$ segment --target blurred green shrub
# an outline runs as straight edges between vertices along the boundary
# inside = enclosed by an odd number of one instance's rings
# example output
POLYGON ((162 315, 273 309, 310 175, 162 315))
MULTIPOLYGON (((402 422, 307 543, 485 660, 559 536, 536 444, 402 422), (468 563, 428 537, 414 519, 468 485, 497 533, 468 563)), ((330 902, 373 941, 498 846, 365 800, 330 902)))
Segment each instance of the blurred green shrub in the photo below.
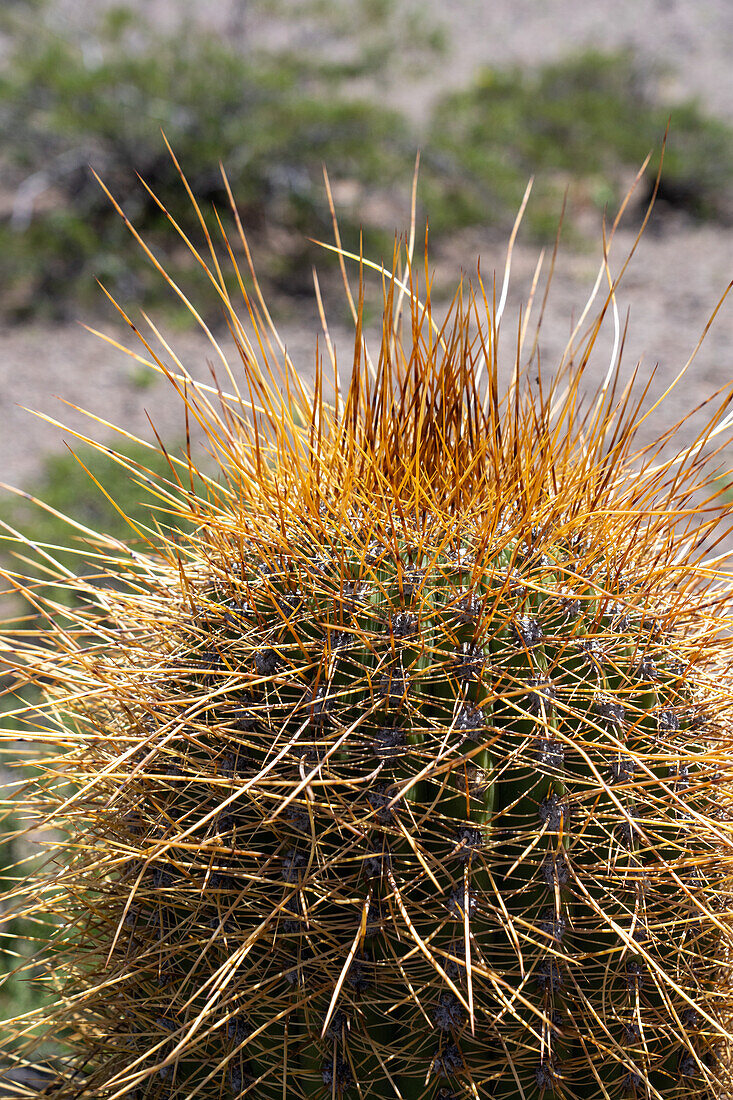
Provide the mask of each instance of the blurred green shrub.
POLYGON ((446 96, 437 106, 431 125, 431 148, 424 159, 423 196, 431 212, 431 225, 436 232, 453 229, 459 224, 505 224, 507 212, 517 209, 530 175, 537 176, 526 223, 541 238, 554 231, 563 190, 569 184, 596 207, 618 204, 632 168, 636 171, 650 151, 654 152, 647 178, 653 182, 667 120, 672 116, 659 198, 695 217, 730 220, 733 173, 733 129, 707 115, 690 100, 670 109, 656 99, 656 81, 631 52, 605 53, 590 51, 537 69, 483 70, 468 89, 446 96))
MULTIPOLYGON (((670 109, 659 100, 659 78, 630 53, 583 53, 537 69, 484 70, 467 89, 441 97, 421 133, 399 113, 384 106, 389 82, 439 66, 440 39, 413 2, 381 0, 260 0, 268 15, 303 31, 285 48, 254 47, 245 36, 227 38, 188 24, 163 32, 121 7, 76 37, 53 31, 41 8, 31 16, 16 20, 0 84, 1 164, 11 181, 12 209, 0 218, 1 275, 0 316, 22 319, 31 315, 63 316, 101 304, 94 276, 124 301, 171 308, 172 298, 154 269, 126 238, 127 231, 88 169, 92 163, 185 293, 192 288, 196 268, 182 244, 171 248, 165 213, 145 191, 136 172, 156 191, 169 215, 192 231, 192 209, 159 133, 164 129, 204 210, 227 203, 217 163, 223 161, 255 249, 260 276, 290 294, 311 293, 310 264, 334 262, 306 238, 330 236, 330 219, 320 170, 324 162, 332 173, 345 245, 358 251, 358 227, 364 223, 366 252, 390 258, 394 230, 403 230, 415 151, 422 148, 420 218, 429 213, 433 239, 466 226, 511 224, 530 174, 537 178, 524 225, 541 240, 554 234, 563 190, 571 185, 571 208, 616 206, 630 177, 651 150, 657 150, 649 174, 652 180, 667 119, 672 121, 659 197, 695 217, 733 221, 733 130, 689 101, 670 109)), ((207 322, 220 320, 218 297, 199 281, 193 294, 207 322)))
MULTIPOLYGON (((330 164, 337 178, 355 179, 360 185, 386 189, 399 180, 408 188, 414 153, 401 117, 380 104, 361 101, 341 91, 347 76, 359 76, 364 60, 357 58, 336 63, 286 52, 243 54, 216 34, 184 26, 169 34, 157 31, 120 9, 104 20, 92 40, 78 42, 29 26, 13 35, 14 48, 0 77, 0 122, 5 156, 18 181, 11 215, 0 227, 4 277, 11 290, 5 297, 5 311, 20 317, 32 313, 63 314, 71 298, 98 297, 94 277, 127 299, 146 302, 162 283, 141 256, 135 261, 123 224, 88 169, 91 163, 137 227, 160 255, 173 277, 184 281, 191 264, 184 250, 166 254, 163 243, 166 215, 140 184, 136 173, 153 189, 171 216, 191 224, 191 208, 159 131, 165 131, 203 208, 227 203, 218 164, 224 162, 247 227, 261 234, 271 227, 290 231, 285 244, 281 233, 269 264, 267 249, 261 249, 263 274, 295 286, 309 273, 312 251, 303 236, 328 232, 330 220, 323 187, 322 164, 330 164)), ((196 305, 207 310, 199 289, 196 305)))

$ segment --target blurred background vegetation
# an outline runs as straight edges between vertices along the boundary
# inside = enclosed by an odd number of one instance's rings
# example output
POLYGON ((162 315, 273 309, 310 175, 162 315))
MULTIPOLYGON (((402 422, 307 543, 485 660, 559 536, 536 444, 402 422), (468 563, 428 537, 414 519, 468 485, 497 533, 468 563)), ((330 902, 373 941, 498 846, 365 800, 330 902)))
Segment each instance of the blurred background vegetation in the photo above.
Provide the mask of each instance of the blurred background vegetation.
MULTIPOLYGON (((652 149, 652 179, 670 110, 660 94, 659 76, 630 52, 574 54, 538 69, 483 69, 464 89, 441 96, 420 122, 388 105, 393 84, 445 62, 445 42, 416 4, 368 0, 260 0, 271 30, 262 40, 208 30, 188 21, 167 29, 122 6, 109 9, 71 36, 47 0, 5 0, 0 16, 0 324, 88 317, 103 301, 94 279, 100 279, 115 297, 176 316, 176 303, 131 243, 124 225, 89 170, 93 166, 183 290, 194 273, 191 260, 169 229, 165 212, 190 227, 191 207, 159 132, 164 130, 203 208, 227 206, 218 163, 222 160, 257 252, 259 273, 268 288, 295 298, 311 292, 312 238, 330 238, 330 217, 321 174, 325 162, 333 182, 346 247, 357 248, 361 228, 369 254, 391 257, 394 231, 403 231, 416 150, 421 149, 420 220, 428 214, 434 242, 472 225, 505 230, 512 222, 530 174, 538 179, 525 227, 540 241, 554 236, 563 193, 568 187, 596 210, 615 207, 629 179, 652 149), (297 6, 297 19, 309 25, 311 49, 294 46, 286 32, 297 6), (138 175, 157 194, 159 206, 141 184, 138 175)), ((694 218, 733 222, 733 130, 692 102, 674 104, 660 200, 694 218)), ((52 460, 31 492, 92 527, 125 537, 125 525, 71 456, 52 460)), ((62 522, 16 499, 2 498, 0 516, 40 543, 63 544, 70 534, 62 522)), ((119 466, 88 455, 84 458, 122 507, 145 520, 142 492, 119 466)), ((18 875, 17 862, 33 856, 26 840, 11 835, 22 819, 14 813, 0 827, 0 878, 18 875)), ((37 930, 15 924, 0 930, 0 973, 16 966, 15 952, 28 953, 37 930), (11 950, 8 933, 25 935, 11 950)), ((43 992, 13 980, 0 987, 0 1018, 38 1002, 43 992)), ((201 300, 200 283, 196 302, 209 324, 221 323, 216 299, 201 300)), ((76 555, 73 568, 82 571, 90 565, 76 555)), ((571 215, 567 231, 583 238, 571 215)), ((0 704, 12 711, 13 695, 5 694, 0 704)), ((319 270, 329 259, 318 250, 319 270)))
MULTIPOLYGON (((6 48, 0 87, 0 313, 5 320, 85 315, 102 301, 94 279, 100 279, 114 295, 149 307, 162 294, 171 310, 176 306, 147 261, 130 246, 125 227, 89 170, 92 165, 176 279, 186 286, 192 260, 174 241, 163 212, 141 184, 139 174, 171 216, 190 224, 189 202, 160 135, 164 130, 203 208, 227 206, 218 161, 224 164, 248 230, 259 246, 260 274, 289 296, 310 293, 310 270, 316 253, 308 238, 330 236, 330 220, 322 178, 323 163, 332 175, 347 245, 358 248, 358 230, 364 228, 368 253, 391 255, 394 230, 401 231, 416 150, 421 149, 421 217, 428 213, 434 239, 471 225, 506 227, 512 221, 530 174, 538 178, 526 225, 539 239, 554 235, 563 190, 570 185, 598 208, 617 203, 624 184, 653 148, 657 159, 670 107, 658 99, 656 77, 630 53, 573 55, 537 70, 481 70, 469 87, 440 97, 420 124, 388 106, 390 82, 444 64, 442 34, 408 4, 376 0, 300 0, 296 18, 311 21, 317 49, 222 36, 190 22, 164 31, 125 7, 112 8, 85 26, 83 35, 63 35, 44 0, 17 0, 2 11, 6 48)), ((676 104, 666 156, 662 198, 697 218, 730 218, 733 131, 691 103, 676 104)), ((294 18, 291 3, 270 0, 266 7, 272 25, 294 18)), ((215 323, 219 315, 214 295, 203 307, 215 323)))

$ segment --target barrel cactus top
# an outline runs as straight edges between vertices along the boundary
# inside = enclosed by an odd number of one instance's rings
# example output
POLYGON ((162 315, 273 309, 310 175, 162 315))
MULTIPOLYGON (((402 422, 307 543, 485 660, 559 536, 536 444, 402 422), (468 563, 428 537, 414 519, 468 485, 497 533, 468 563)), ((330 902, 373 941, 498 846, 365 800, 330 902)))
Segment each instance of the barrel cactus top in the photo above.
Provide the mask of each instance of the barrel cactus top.
POLYGON ((670 456, 635 449, 636 407, 610 376, 597 394, 583 394, 583 370, 599 325, 549 379, 529 352, 500 394, 497 314, 469 288, 439 327, 411 269, 407 283, 386 274, 381 348, 372 361, 363 342, 361 300, 350 383, 327 386, 320 364, 308 389, 278 345, 263 301, 244 296, 261 343, 238 317, 217 267, 212 269, 240 353, 239 378, 227 366, 230 394, 173 374, 170 380, 206 432, 221 469, 194 494, 185 459, 154 490, 167 508, 193 520, 192 531, 108 552, 114 587, 93 588, 67 624, 19 644, 25 674, 43 682, 60 752, 41 760, 42 777, 26 794, 59 831, 54 868, 39 875, 32 904, 54 914, 59 928, 50 947, 59 1005, 45 1013, 45 1034, 61 1034, 70 1054, 57 1096, 364 1098, 370 1100, 698 1098, 712 1100, 726 1089, 731 1009, 731 647, 726 617, 731 582, 700 548, 715 543, 717 514, 694 511, 705 489, 696 448, 670 456))

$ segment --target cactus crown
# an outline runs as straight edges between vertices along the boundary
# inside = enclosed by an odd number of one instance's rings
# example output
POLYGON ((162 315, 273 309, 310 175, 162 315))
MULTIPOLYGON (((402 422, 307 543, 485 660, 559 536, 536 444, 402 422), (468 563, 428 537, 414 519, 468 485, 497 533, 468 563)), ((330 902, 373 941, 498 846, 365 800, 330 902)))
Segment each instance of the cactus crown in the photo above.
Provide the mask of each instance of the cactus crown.
MULTIPOLYGON (((352 374, 344 389, 332 354, 334 397, 319 359, 311 389, 298 376, 272 324, 253 271, 250 293, 225 236, 250 323, 239 320, 202 216, 212 257, 198 259, 219 292, 242 367, 238 381, 215 337, 230 393, 165 367, 146 341, 152 367, 163 370, 208 439, 220 469, 198 496, 189 487, 193 460, 171 460, 171 476, 153 486, 162 508, 195 520, 191 536, 148 536, 149 551, 104 548, 116 589, 88 588, 94 599, 42 640, 16 639, 17 664, 47 685, 44 725, 60 749, 30 793, 47 821, 64 830, 53 871, 37 880, 34 906, 57 914, 60 926, 48 952, 60 996, 44 1020, 79 1055, 62 1077, 59 1095, 202 1097, 527 1098, 712 1097, 725 1078, 729 1028, 731 653, 723 615, 730 582, 704 559, 701 542, 715 538, 719 489, 701 474, 700 452, 724 430, 727 393, 700 439, 669 459, 656 447, 634 450, 640 405, 618 381, 615 358, 598 393, 583 398, 583 375, 606 309, 616 309, 613 284, 599 315, 548 381, 526 341, 528 312, 521 324, 512 379, 500 394, 499 320, 482 281, 459 292, 440 324, 412 263, 383 273, 383 325, 378 357, 370 359, 362 330, 365 262, 360 268, 352 374)), ((9 572, 8 579, 32 597, 32 586, 9 572)))

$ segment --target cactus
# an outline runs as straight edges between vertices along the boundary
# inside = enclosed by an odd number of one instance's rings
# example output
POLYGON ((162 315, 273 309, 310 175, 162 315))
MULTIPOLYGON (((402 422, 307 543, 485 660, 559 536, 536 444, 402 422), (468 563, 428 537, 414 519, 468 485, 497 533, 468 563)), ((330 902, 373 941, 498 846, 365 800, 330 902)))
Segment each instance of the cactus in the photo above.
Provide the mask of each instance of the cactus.
MULTIPOLYGON (((701 471, 700 449, 726 429, 727 393, 697 443, 673 457, 633 446, 641 417, 628 389, 618 393, 615 354, 604 385, 582 406, 583 372, 606 309, 615 309, 614 285, 587 335, 547 381, 519 331, 514 378, 502 397, 498 382, 500 306, 494 311, 482 284, 457 296, 446 321, 438 325, 408 253, 404 279, 383 269, 384 317, 378 360, 370 359, 362 332, 363 284, 354 310, 356 337, 351 381, 341 386, 333 352, 334 396, 329 401, 320 360, 311 390, 298 376, 274 328, 254 274, 249 292, 225 237, 253 330, 240 321, 209 237, 212 259, 198 258, 218 292, 238 349, 245 386, 223 360, 231 393, 166 369, 146 342, 151 365, 165 372, 218 458, 218 476, 192 492, 192 458, 170 458, 170 476, 151 485, 162 511, 193 522, 191 535, 137 528, 149 547, 99 544, 115 588, 69 579, 89 599, 61 621, 17 572, 5 576, 51 617, 44 637, 13 638, 15 675, 44 683, 43 738, 58 747, 24 797, 57 833, 50 870, 38 873, 29 910, 54 913, 58 928, 44 955, 57 998, 23 1048, 29 1058, 40 1035, 62 1037, 69 1054, 55 1096, 401 1100, 715 1098, 726 1087, 731 1015, 731 642, 724 615, 731 582, 700 547, 716 543, 718 490, 701 471)), ((16 1041, 30 1026, 26 1018, 5 1024, 16 1041)))

